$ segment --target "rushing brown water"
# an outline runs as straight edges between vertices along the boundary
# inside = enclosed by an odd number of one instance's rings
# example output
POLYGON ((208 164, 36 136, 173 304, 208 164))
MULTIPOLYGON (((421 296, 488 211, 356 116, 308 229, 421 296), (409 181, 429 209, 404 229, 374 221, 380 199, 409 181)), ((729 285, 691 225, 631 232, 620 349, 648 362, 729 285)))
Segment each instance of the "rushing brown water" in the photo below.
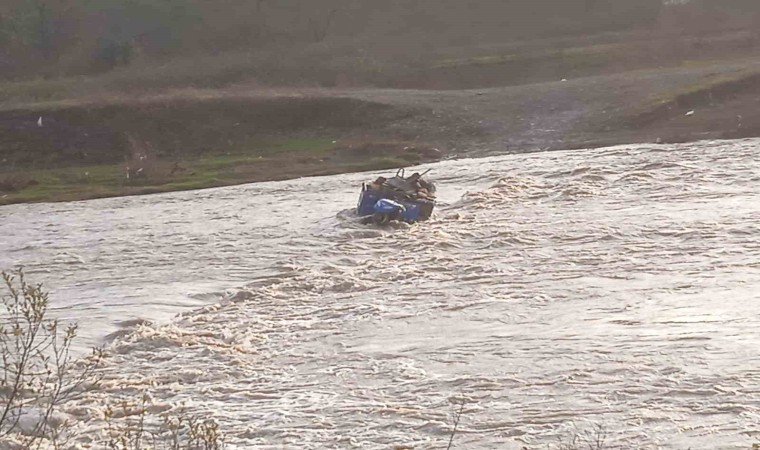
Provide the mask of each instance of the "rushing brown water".
POLYGON ((96 344, 108 335, 109 357, 104 385, 67 408, 85 431, 107 401, 149 390, 156 412, 184 403, 192 413, 212 415, 219 421, 232 448, 283 449, 364 448, 446 448, 459 400, 466 401, 453 448, 545 448, 560 439, 602 425, 608 448, 747 449, 760 440, 760 159, 757 140, 665 146, 630 146, 588 151, 557 152, 446 162, 431 166, 443 203, 430 223, 381 229, 358 225, 349 212, 358 195, 358 184, 374 175, 356 174, 194 192, 65 204, 0 207, 0 265, 25 264, 29 273, 53 289, 56 314, 84 323, 86 344, 96 344), (136 318, 157 323, 129 325, 136 318))

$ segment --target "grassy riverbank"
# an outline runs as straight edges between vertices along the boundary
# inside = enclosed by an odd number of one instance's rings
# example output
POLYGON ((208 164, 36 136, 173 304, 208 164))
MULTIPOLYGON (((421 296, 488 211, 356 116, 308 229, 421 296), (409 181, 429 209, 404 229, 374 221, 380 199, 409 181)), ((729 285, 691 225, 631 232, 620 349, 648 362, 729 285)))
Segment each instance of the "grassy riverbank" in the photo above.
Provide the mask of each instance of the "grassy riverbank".
POLYGON ((0 112, 0 205, 23 202, 62 201, 185 190, 340 173, 402 167, 439 159, 443 154, 414 136, 393 130, 406 121, 429 114, 425 108, 395 107, 373 102, 335 96, 309 96, 289 95, 261 97, 217 94, 207 97, 182 95, 175 98, 155 97, 91 103, 34 105, 0 112))
POLYGON ((0 205, 27 202, 78 200, 198 189, 254 182, 283 180, 300 177, 397 168, 435 159, 436 151, 423 147, 407 147, 399 143, 369 143, 344 145, 338 142, 324 139, 290 139, 239 154, 209 154, 178 161, 146 160, 139 174, 125 163, 115 164, 83 165, 72 167, 48 169, 32 169, 0 175, 0 205))
POLYGON ((727 33, 701 42, 697 48, 688 38, 601 36, 584 39, 533 41, 517 45, 479 45, 442 49, 427 56, 413 72, 397 72, 392 64, 377 67, 386 81, 363 78, 347 69, 326 82, 313 73, 313 84, 272 72, 289 86, 259 85, 256 70, 264 70, 255 57, 235 54, 197 60, 179 59, 167 65, 129 68, 98 76, 0 83, 0 205, 23 202, 61 201, 184 190, 366 170, 391 169, 440 159, 651 142, 679 142, 760 136, 760 113, 755 109, 760 88, 760 48, 728 45, 737 42, 752 42, 745 34, 727 33), (250 63, 229 79, 217 76, 225 67, 222 60, 236 67, 250 63), (341 88, 338 79, 353 73, 355 80, 341 88))

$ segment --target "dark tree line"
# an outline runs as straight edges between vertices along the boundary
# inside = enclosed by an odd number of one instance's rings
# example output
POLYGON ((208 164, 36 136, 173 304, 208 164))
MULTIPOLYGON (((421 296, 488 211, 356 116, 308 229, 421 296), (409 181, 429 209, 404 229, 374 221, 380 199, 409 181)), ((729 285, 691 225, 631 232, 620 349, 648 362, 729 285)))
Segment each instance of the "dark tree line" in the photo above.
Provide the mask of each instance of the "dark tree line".
MULTIPOLYGON (((100 71, 127 64, 137 56, 188 55, 274 45, 299 45, 330 40, 380 42, 384 41, 425 40, 437 43, 495 41, 622 30, 653 25, 671 2, 660 0, 269 0, 3 0, 0 4, 0 77, 100 71)), ((760 11, 760 0, 692 0, 687 5, 704 9, 743 13, 760 11)))

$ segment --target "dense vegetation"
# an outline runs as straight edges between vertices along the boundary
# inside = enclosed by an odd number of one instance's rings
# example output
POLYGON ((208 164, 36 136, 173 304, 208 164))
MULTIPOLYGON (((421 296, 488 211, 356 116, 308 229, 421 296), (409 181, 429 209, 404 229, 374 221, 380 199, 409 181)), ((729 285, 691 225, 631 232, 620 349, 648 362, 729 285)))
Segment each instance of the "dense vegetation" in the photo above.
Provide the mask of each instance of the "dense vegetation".
MULTIPOLYGON (((106 71, 140 58, 147 58, 218 53, 227 51, 277 46, 302 46, 324 41, 356 43, 376 49, 384 46, 389 49, 430 44, 468 45, 474 42, 489 42, 626 29, 656 23, 663 7, 661 0, 474 0, 292 0, 4 0, 0 5, 0 77, 8 79, 30 76, 49 76, 106 71)), ((754 3, 732 0, 737 5, 754 3)))

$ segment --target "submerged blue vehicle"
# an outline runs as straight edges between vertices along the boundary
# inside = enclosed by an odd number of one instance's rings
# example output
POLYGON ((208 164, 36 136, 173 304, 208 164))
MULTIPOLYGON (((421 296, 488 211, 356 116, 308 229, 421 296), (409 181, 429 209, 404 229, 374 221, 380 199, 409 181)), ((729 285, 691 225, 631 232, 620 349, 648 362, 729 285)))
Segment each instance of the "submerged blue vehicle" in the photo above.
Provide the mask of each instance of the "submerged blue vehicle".
POLYGON ((426 181, 422 178, 427 172, 421 174, 415 173, 408 177, 405 177, 404 169, 399 169, 394 177, 388 179, 381 177, 370 183, 363 183, 357 209, 357 213, 365 224, 372 223, 383 225, 395 220, 410 223, 427 220, 431 217, 435 204, 435 184, 426 181))

